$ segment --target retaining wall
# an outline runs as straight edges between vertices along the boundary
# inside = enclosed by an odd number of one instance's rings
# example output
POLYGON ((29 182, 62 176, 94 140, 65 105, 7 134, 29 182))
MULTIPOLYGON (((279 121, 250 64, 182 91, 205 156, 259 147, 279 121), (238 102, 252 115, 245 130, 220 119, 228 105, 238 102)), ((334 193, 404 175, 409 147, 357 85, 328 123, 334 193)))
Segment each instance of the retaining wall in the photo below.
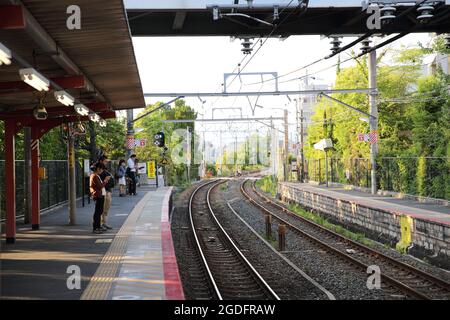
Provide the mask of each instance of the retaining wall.
MULTIPOLYGON (((278 194, 284 201, 297 203, 306 208, 324 215, 339 223, 349 227, 354 230, 363 232, 377 238, 377 240, 389 240, 392 244, 400 241, 401 235, 400 218, 403 214, 392 211, 389 211, 346 200, 334 198, 307 190, 302 189, 299 187, 285 184, 281 182, 278 185, 278 194)), ((450 225, 411 217, 413 221, 412 230, 412 240, 413 246, 409 252, 418 256, 426 256, 437 261, 442 261, 445 265, 449 263, 450 253, 450 225)))

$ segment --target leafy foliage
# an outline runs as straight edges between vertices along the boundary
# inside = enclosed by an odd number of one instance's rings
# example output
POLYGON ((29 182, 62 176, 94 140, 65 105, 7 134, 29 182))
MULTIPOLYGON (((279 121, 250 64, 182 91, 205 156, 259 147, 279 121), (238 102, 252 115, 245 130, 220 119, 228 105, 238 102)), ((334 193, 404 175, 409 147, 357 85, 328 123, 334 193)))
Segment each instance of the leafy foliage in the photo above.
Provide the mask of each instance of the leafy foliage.
MULTIPOLYGON (((431 48, 402 49, 392 52, 392 64, 386 64, 380 61, 378 68, 378 98, 379 166, 380 186, 406 193, 450 199, 450 170, 450 113, 449 78, 438 67, 433 75, 426 77, 420 76, 425 54, 435 52, 448 53, 442 37, 437 37, 431 48), (384 180, 389 174, 389 181, 384 180)), ((357 142, 358 133, 369 133, 369 124, 360 120, 361 115, 337 103, 321 100, 316 105, 312 119, 313 123, 309 128, 305 154, 307 158, 324 158, 323 151, 313 150, 313 145, 321 139, 330 137, 334 144, 334 150, 327 156, 342 159, 345 166, 341 172, 354 169, 351 159, 360 158, 368 158, 370 154, 369 144, 357 142)), ((367 62, 360 58, 355 65, 341 70, 337 75, 335 88, 368 87, 367 78, 367 62)), ((367 112, 369 108, 368 95, 357 93, 336 94, 335 98, 367 112)))
MULTIPOLYGON (((166 177, 170 185, 182 185, 193 178, 197 178, 198 165, 191 165, 190 171, 191 177, 187 177, 187 170, 186 165, 173 163, 171 156, 177 146, 181 144, 184 138, 188 127, 191 127, 193 133, 195 128, 195 122, 189 123, 164 123, 163 120, 193 120, 197 118, 197 113, 189 106, 187 106, 184 100, 180 99, 175 102, 175 107, 168 107, 159 110, 139 120, 135 124, 135 128, 141 128, 144 130, 135 136, 141 138, 145 138, 148 142, 146 147, 137 147, 136 154, 139 159, 154 159, 161 160, 162 149, 157 147, 153 144, 154 136, 157 132, 162 131, 165 133, 166 141, 166 145, 168 148, 167 157, 170 163, 165 167, 166 173, 166 177)), ((140 116, 160 106, 163 103, 159 102, 153 105, 148 105, 140 114, 140 116)), ((194 143, 198 142, 198 137, 194 137, 191 148, 195 147, 194 143)))

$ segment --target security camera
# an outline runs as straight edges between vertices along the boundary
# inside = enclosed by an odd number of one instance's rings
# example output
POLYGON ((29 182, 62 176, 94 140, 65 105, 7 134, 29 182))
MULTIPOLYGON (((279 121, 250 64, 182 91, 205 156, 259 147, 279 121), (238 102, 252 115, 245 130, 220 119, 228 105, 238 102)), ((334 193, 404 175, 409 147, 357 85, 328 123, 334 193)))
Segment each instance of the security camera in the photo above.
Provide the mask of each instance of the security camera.
POLYGON ((36 119, 39 120, 46 120, 48 116, 48 114, 43 104, 39 105, 33 110, 33 114, 36 119))

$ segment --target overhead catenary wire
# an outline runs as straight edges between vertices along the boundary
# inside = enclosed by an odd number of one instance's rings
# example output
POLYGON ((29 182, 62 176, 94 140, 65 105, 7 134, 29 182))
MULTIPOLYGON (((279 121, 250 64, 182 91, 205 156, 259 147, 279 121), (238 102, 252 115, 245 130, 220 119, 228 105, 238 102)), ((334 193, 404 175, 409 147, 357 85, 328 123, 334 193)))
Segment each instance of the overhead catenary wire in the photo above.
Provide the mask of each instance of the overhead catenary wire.
MULTIPOLYGON (((294 70, 273 78, 268 79, 263 81, 264 83, 267 82, 274 81, 292 74, 301 71, 310 67, 318 63, 331 58, 352 47, 358 43, 366 39, 375 33, 372 31, 367 33, 355 40, 341 48, 335 52, 324 57, 316 60, 308 64, 294 70)), ((409 13, 410 11, 414 10, 429 0, 423 0, 419 2, 414 6, 403 12, 392 21, 388 22, 393 24, 393 21, 398 21, 402 17, 409 13)), ((355 60, 360 57, 374 50, 373 48, 361 54, 354 58, 355 60)), ((253 82, 246 85, 255 85, 261 82, 253 82)), ((348 61, 354 59, 350 59, 340 63, 344 63, 348 61)), ((290 82, 289 81, 285 81, 280 83, 290 82)), ((410 32, 403 34, 403 36, 410 32)), ((415 29, 417 26, 412 28, 415 29)))
MULTIPOLYGON (((274 26, 272 30, 269 34, 261 44, 259 48, 253 53, 249 59, 245 64, 239 71, 231 81, 229 85, 231 85, 234 81, 254 58, 265 44, 268 40, 279 27, 296 11, 294 10, 289 13, 280 23, 274 26)), ((305 5, 304 10, 307 10, 309 3, 309 1, 308 1, 302 0, 304 1, 299 2, 298 8, 303 5, 305 5)), ((280 15, 291 5, 294 0, 290 0, 290 1, 287 6, 280 11, 280 15)), ((260 41, 258 40, 254 45, 252 48, 253 49, 255 45, 260 41)))
MULTIPOLYGON (((251 55, 250 59, 241 70, 241 66, 249 56, 250 55, 245 55, 241 60, 235 67, 232 72, 233 74, 237 71, 238 71, 236 75, 231 81, 229 85, 231 85, 234 81, 241 73, 243 70, 253 58, 265 43, 270 36, 277 30, 282 23, 284 23, 287 18, 291 15, 292 15, 292 11, 281 23, 276 25, 271 32, 266 38, 266 39, 257 50, 253 55, 251 55)), ((262 39, 263 38, 261 38, 254 42, 254 43, 251 48, 252 52, 256 46, 262 39)), ((306 10, 308 6, 309 0, 303 0, 299 5, 297 8, 303 3, 306 3, 305 10, 306 10)), ((289 7, 293 0, 290 0, 290 1, 286 7, 281 10, 280 15, 284 12, 287 7, 289 7)), ((217 97, 211 105, 210 109, 211 108, 215 105, 220 98, 221 97, 217 97)), ((218 90, 220 90, 224 85, 225 87, 225 83, 221 83, 223 84, 219 85, 218 90)), ((225 89, 227 88, 222 88, 225 89)))

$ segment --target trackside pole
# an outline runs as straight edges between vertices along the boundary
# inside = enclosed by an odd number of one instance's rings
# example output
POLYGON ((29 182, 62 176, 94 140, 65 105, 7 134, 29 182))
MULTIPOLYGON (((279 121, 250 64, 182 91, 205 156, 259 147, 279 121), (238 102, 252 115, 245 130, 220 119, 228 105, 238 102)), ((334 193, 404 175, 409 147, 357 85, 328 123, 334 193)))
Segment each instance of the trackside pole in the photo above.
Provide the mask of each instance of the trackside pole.
MULTIPOLYGON (((369 87, 372 88, 369 97, 370 109, 370 113, 371 117, 369 117, 370 127, 371 133, 377 133, 378 129, 378 112, 377 103, 376 99, 378 94, 377 89, 377 60, 376 50, 374 50, 369 53, 368 64, 369 68, 369 87)), ((371 142, 370 149, 371 171, 371 193, 376 195, 377 191, 376 168, 377 167, 376 160, 377 155, 378 151, 378 137, 376 137, 376 142, 371 142)))
POLYGON ((288 111, 286 108, 284 111, 284 181, 288 181, 289 179, 289 135, 288 129, 289 131, 288 120, 288 111))

